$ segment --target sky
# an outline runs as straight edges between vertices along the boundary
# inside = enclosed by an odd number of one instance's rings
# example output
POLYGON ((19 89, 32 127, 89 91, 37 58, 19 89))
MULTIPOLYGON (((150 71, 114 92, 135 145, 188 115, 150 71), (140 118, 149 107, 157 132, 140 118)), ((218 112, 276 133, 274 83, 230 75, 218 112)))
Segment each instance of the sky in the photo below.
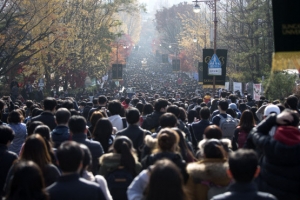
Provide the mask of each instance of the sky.
POLYGON ((177 4, 181 2, 185 2, 183 1, 190 2, 188 1, 192 2, 192 0, 138 0, 142 3, 145 3, 147 6, 147 11, 148 13, 152 13, 158 8, 162 6, 172 6, 173 4, 177 4))

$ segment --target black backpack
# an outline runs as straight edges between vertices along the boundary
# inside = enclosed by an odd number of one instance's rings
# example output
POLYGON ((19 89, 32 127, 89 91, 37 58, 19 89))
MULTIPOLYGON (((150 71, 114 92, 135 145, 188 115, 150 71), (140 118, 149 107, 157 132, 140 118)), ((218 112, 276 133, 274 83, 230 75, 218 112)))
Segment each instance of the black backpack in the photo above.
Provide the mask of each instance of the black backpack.
POLYGON ((135 177, 122 166, 119 166, 118 168, 108 173, 105 177, 105 178, 107 182, 108 188, 114 200, 127 200, 127 192, 126 194, 127 189, 133 180, 134 178, 135 177))

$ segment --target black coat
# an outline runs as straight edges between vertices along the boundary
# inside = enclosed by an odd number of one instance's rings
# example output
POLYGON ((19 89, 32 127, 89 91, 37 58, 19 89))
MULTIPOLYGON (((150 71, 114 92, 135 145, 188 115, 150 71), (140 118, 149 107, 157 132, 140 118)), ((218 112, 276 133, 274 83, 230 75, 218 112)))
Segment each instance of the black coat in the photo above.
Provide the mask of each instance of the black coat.
POLYGON ((50 199, 51 200, 81 200, 85 199, 92 200, 105 200, 103 193, 98 184, 90 181, 88 181, 82 178, 80 178, 78 174, 73 174, 69 175, 61 176, 58 181, 53 184, 47 188, 47 192, 49 193, 50 199))
POLYGON ((154 111, 154 112, 146 116, 146 118, 143 122, 142 126, 140 126, 144 129, 146 129, 152 132, 155 132, 156 130, 159 126, 159 120, 160 116, 164 114, 165 113, 161 112, 154 111))
POLYGON ((201 120, 201 121, 193 123, 191 126, 192 126, 193 132, 196 138, 197 142, 201 141, 203 138, 203 134, 205 129, 210 125, 212 125, 212 123, 208 120, 201 120))
POLYGON ((248 140, 252 140, 253 144, 255 145, 257 150, 259 150, 263 152, 261 163, 261 171, 257 181, 258 181, 259 190, 270 193, 274 195, 280 200, 287 200, 285 199, 294 200, 299 200, 300 194, 300 143, 296 145, 290 146, 284 144, 278 141, 273 138, 268 134, 271 129, 276 123, 276 116, 277 115, 273 114, 266 119, 266 120, 262 122, 256 127, 252 130, 248 137, 248 140))
POLYGON ((40 121, 49 127, 51 131, 58 125, 55 122, 55 118, 54 114, 53 114, 49 112, 45 112, 41 113, 41 114, 37 116, 32 118, 31 120, 32 122, 35 121, 40 121))
POLYGON ((97 173, 99 169, 99 158, 104 154, 102 146, 98 141, 94 141, 87 139, 87 136, 83 133, 81 134, 74 134, 73 133, 72 140, 81 144, 82 144, 86 145, 89 149, 91 153, 92 159, 92 166, 93 166, 92 170, 93 174, 97 174, 97 173))
POLYGON ((7 175, 10 169, 13 164, 14 161, 18 159, 18 158, 17 154, 14 153, 7 150, 7 146, 1 144, 0 147, 0 196, 1 198, 4 193, 3 192, 3 187, 4 187, 7 175))
POLYGON ((271 194, 262 192, 258 192, 256 185, 253 183, 234 183, 229 187, 228 192, 218 195, 215 196, 211 199, 214 200, 276 200, 276 198, 271 194))

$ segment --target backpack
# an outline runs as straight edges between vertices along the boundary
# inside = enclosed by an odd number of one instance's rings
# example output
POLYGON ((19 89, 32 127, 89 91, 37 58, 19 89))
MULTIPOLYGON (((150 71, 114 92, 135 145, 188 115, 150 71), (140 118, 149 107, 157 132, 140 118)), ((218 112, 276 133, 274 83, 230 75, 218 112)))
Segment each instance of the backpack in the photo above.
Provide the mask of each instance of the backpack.
POLYGON ((118 168, 112 171, 105 176, 106 182, 107 180, 107 185, 111 195, 112 195, 113 199, 120 200, 127 200, 127 195, 126 193, 127 189, 133 180, 134 178, 132 174, 126 170, 123 166, 119 166, 118 168))
POLYGON ((220 117, 220 119, 219 126, 222 131, 223 137, 224 138, 232 139, 234 132, 236 128, 237 124, 236 120, 229 115, 227 113, 227 118, 224 118, 222 115, 218 114, 220 115, 216 115, 220 117))
POLYGON ((246 142, 248 135, 249 134, 245 131, 243 130, 239 132, 238 135, 237 141, 238 143, 238 147, 239 149, 244 147, 244 145, 246 142))

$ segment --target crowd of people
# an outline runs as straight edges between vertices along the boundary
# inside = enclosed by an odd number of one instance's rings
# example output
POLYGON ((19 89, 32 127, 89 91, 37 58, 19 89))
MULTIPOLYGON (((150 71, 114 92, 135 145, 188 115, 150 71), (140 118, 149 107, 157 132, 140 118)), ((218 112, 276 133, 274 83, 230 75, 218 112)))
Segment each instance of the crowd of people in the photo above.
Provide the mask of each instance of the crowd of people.
POLYGON ((151 70, 134 67, 125 70, 123 85, 125 89, 122 93, 112 90, 110 86, 104 87, 93 99, 68 97, 62 98, 47 97, 41 101, 30 99, 23 102, 12 96, 3 97, 0 101, 0 111, 1 115, 0 128, 0 196, 6 199, 54 199, 144 200, 205 200, 238 199, 295 200, 300 199, 300 143, 298 99, 294 94, 286 98, 286 102, 270 101, 263 97, 258 101, 253 100, 250 94, 242 97, 232 92, 223 90, 214 95, 208 90, 204 90, 198 86, 197 82, 184 73, 172 74, 169 68, 155 67, 151 70), (131 95, 126 89, 135 87, 131 95))

